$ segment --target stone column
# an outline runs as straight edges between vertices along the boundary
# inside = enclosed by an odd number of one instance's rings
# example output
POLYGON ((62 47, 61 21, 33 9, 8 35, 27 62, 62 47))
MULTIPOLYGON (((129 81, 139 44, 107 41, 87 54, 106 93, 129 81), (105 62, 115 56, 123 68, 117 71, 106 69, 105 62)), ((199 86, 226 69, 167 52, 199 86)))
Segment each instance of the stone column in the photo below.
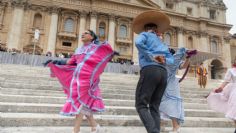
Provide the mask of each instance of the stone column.
POLYGON ((115 16, 114 15, 110 15, 109 18, 109 28, 108 37, 108 41, 113 49, 115 49, 115 16))
POLYGON ((87 13, 85 12, 81 12, 80 15, 80 19, 79 30, 78 43, 78 47, 82 46, 83 42, 82 44, 81 38, 82 34, 86 29, 86 21, 87 13))
POLYGON ((51 19, 49 32, 48 39, 47 52, 50 51, 54 57, 55 54, 56 42, 57 35, 58 19, 58 12, 59 12, 58 8, 53 8, 51 14, 51 19))
POLYGON ((3 24, 4 12, 5 14, 4 10, 5 12, 5 8, 7 4, 8 3, 0 3, 0 30, 2 28, 3 24))
POLYGON ((200 32, 200 42, 199 47, 200 45, 199 49, 200 48, 199 50, 205 52, 211 52, 210 49, 210 47, 208 43, 208 36, 207 32, 200 32))
POLYGON ((178 44, 179 49, 181 47, 185 47, 184 40, 183 31, 183 27, 178 27, 177 30, 178 44))
POLYGON ((93 30, 96 34, 96 32, 97 28, 96 30, 97 26, 97 13, 95 12, 91 12, 90 17, 90 30, 93 30))
POLYGON ((11 22, 10 20, 11 26, 10 24, 10 29, 7 40, 7 47, 10 49, 14 48, 18 49, 20 44, 20 42, 22 31, 22 26, 24 14, 24 4, 20 3, 19 3, 16 5, 13 4, 13 8, 14 8, 12 13, 12 17, 13 15, 11 22))
POLYGON ((134 33, 133 34, 133 46, 132 59, 134 63, 135 64, 139 64, 138 51, 137 47, 135 45, 135 39, 137 38, 138 34, 134 33))
POLYGON ((223 49, 221 49, 225 51, 223 55, 223 58, 225 62, 227 68, 231 68, 232 67, 231 56, 230 50, 231 52, 230 43, 230 38, 228 37, 224 37, 223 40, 223 49))

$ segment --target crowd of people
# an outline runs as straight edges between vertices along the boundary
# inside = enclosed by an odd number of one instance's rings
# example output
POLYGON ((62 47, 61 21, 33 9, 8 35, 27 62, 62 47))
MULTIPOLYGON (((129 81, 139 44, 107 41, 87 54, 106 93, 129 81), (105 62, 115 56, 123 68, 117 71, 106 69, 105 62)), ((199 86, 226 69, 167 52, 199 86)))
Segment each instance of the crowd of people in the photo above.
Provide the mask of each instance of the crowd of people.
POLYGON ((0 51, 3 52, 8 52, 13 54, 17 53, 21 53, 21 51, 14 48, 11 49, 7 48, 6 44, 0 43, 0 51))

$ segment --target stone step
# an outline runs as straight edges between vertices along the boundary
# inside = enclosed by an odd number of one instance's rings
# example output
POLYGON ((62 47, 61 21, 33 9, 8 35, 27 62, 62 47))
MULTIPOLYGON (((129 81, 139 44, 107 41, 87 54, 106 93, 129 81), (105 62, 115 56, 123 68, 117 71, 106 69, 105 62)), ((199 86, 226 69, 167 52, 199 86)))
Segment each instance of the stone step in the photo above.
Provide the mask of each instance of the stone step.
MULTIPOLYGON (((36 84, 33 84, 18 83, 10 82, 3 82, 5 83, 0 83, 0 87, 5 88, 13 88, 28 89, 45 90, 61 90, 61 85, 54 85, 42 84, 42 85, 34 83, 36 84)), ((119 91, 119 90, 126 91, 130 91, 134 92, 136 90, 136 86, 126 86, 121 84, 117 85, 111 84, 101 84, 99 85, 101 89, 101 90, 106 89, 113 89, 119 91)), ((185 92, 191 94, 203 94, 203 95, 207 94, 212 90, 207 89, 203 90, 205 89, 188 88, 181 87, 181 92, 185 92)))
MULTIPOLYGON (((130 95, 116 94, 109 93, 109 94, 106 93, 101 96, 105 99, 115 99, 130 100, 134 100, 135 98, 135 96, 134 95, 130 95)), ((8 94, 10 95, 5 94, 0 92, 0 97, 2 94, 2 96, 6 95, 4 96, 8 95, 7 96, 12 96, 14 95, 19 96, 23 97, 22 96, 26 97, 30 98, 35 97, 42 99, 47 98, 64 98, 65 96, 64 97, 58 96, 41 96, 43 95, 37 96, 24 95, 8 94)), ((205 103, 203 104, 207 103, 206 99, 194 98, 183 98, 184 102, 193 103, 205 103)), ((26 99, 28 98, 24 98, 26 99)))
MULTIPOLYGON (((65 96, 65 94, 61 91, 63 90, 41 90, 31 89, 13 88, 0 88, 0 92, 3 94, 22 95, 41 96, 65 96)), ((102 94, 115 94, 122 95, 120 94, 127 95, 133 95, 135 94, 135 90, 121 90, 105 88, 102 88, 102 94)), ((181 91, 181 96, 185 98, 203 98, 208 94, 190 93, 185 91, 181 91)))
MULTIPOLYGON (((3 119, 0 122, 0 126, 8 127, 11 126, 17 127, 18 126, 73 126, 73 117, 68 117, 62 116, 55 114, 50 114, 30 113, 0 113, 0 117, 3 119)), ((225 118, 215 118, 195 117, 186 117, 185 120, 185 124, 184 122, 183 127, 204 127, 211 128, 209 127, 228 128, 232 128, 234 127, 234 123, 232 121, 225 118)), ((103 126, 141 126, 142 124, 138 116, 134 116, 130 115, 129 116, 117 115, 96 115, 94 116, 98 123, 99 123, 103 126)), ((167 125, 170 126, 170 121, 168 121, 167 125)))
MULTIPOLYGON (((12 103, 0 102, 0 112, 22 113, 47 113, 51 114, 54 113, 56 114, 60 112, 61 108, 64 105, 60 104, 45 104, 27 103, 12 103)), ((138 115, 135 108, 135 107, 114 106, 113 106, 106 106, 106 111, 101 115, 138 115)), ((203 110, 189 109, 185 109, 185 116, 188 117, 213 117, 220 118, 224 117, 224 115, 220 113, 217 113, 213 111, 209 110, 203 110)))
MULTIPOLYGON (((4 102, 21 103, 34 103, 57 104, 64 104, 66 99, 65 97, 54 97, 36 96, 30 96, 20 95, 16 95, 0 94, 0 102, 4 102)), ((134 100, 130 100, 114 99, 103 99, 105 104, 105 105, 110 106, 127 106, 134 107, 134 100)), ((210 108, 206 105, 208 104, 196 103, 192 103, 184 102, 184 108, 189 109, 198 109, 202 110, 204 109, 208 109, 210 108)))
MULTIPOLYGON (((73 127, 54 127, 56 126, 48 127, 39 127, 36 126, 32 127, 6 127, 0 128, 0 133, 41 133, 71 133, 73 129, 73 127)), ((116 127, 110 126, 103 126, 100 131, 102 132, 100 133, 146 133, 146 131, 144 127, 140 127, 136 126, 135 127, 131 126, 125 126, 127 127, 119 126, 114 126, 116 127)), ((202 128, 195 127, 197 128, 191 127, 182 127, 181 129, 181 133, 233 133, 235 129, 233 128, 215 128, 201 127, 202 128)), ((91 129, 88 127, 83 126, 82 128, 81 126, 81 132, 84 133, 89 133, 91 129)), ((171 130, 170 128, 166 128, 166 130, 171 130)))

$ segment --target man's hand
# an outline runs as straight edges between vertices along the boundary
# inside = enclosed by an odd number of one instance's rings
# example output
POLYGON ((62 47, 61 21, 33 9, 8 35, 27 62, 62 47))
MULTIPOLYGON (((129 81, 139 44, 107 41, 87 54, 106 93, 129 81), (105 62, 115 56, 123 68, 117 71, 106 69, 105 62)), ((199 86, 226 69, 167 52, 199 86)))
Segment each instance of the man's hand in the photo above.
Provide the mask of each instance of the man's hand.
POLYGON ((155 62, 162 64, 165 64, 166 62, 165 57, 163 56, 157 56, 154 58, 155 62))

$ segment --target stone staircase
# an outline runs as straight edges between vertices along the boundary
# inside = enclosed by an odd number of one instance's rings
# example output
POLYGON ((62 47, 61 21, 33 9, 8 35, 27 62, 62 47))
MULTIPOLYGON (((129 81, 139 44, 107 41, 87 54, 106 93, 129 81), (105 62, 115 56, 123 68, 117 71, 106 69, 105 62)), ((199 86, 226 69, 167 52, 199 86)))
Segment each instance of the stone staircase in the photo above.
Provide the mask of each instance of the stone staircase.
MULTIPOLYGON (((0 64, 0 133, 42 133, 40 132, 49 133, 71 133, 73 125, 73 117, 65 117, 58 114, 62 106, 65 101, 65 97, 57 80, 49 77, 49 69, 41 67, 32 67, 20 65, 12 65, 0 64)), ((135 75, 108 73, 104 73, 101 78, 101 84, 102 92, 106 107, 106 111, 103 113, 96 114, 95 117, 102 126, 102 133, 146 133, 146 132, 140 120, 134 107, 134 97, 136 85, 139 77, 135 75)), ((207 87, 209 89, 200 89, 197 84, 196 79, 192 78, 188 78, 181 83, 181 93, 184 99, 185 115, 185 122, 182 126, 181 133, 233 133, 234 129, 234 123, 230 120, 226 119, 223 114, 217 113, 209 109, 204 98, 204 96, 208 94, 211 88, 217 87, 222 81, 208 81, 210 82, 207 87)), ((89 133, 90 128, 86 122, 83 122, 82 133, 89 133)), ((171 123, 169 120, 163 127, 163 133, 171 129, 171 123)))

